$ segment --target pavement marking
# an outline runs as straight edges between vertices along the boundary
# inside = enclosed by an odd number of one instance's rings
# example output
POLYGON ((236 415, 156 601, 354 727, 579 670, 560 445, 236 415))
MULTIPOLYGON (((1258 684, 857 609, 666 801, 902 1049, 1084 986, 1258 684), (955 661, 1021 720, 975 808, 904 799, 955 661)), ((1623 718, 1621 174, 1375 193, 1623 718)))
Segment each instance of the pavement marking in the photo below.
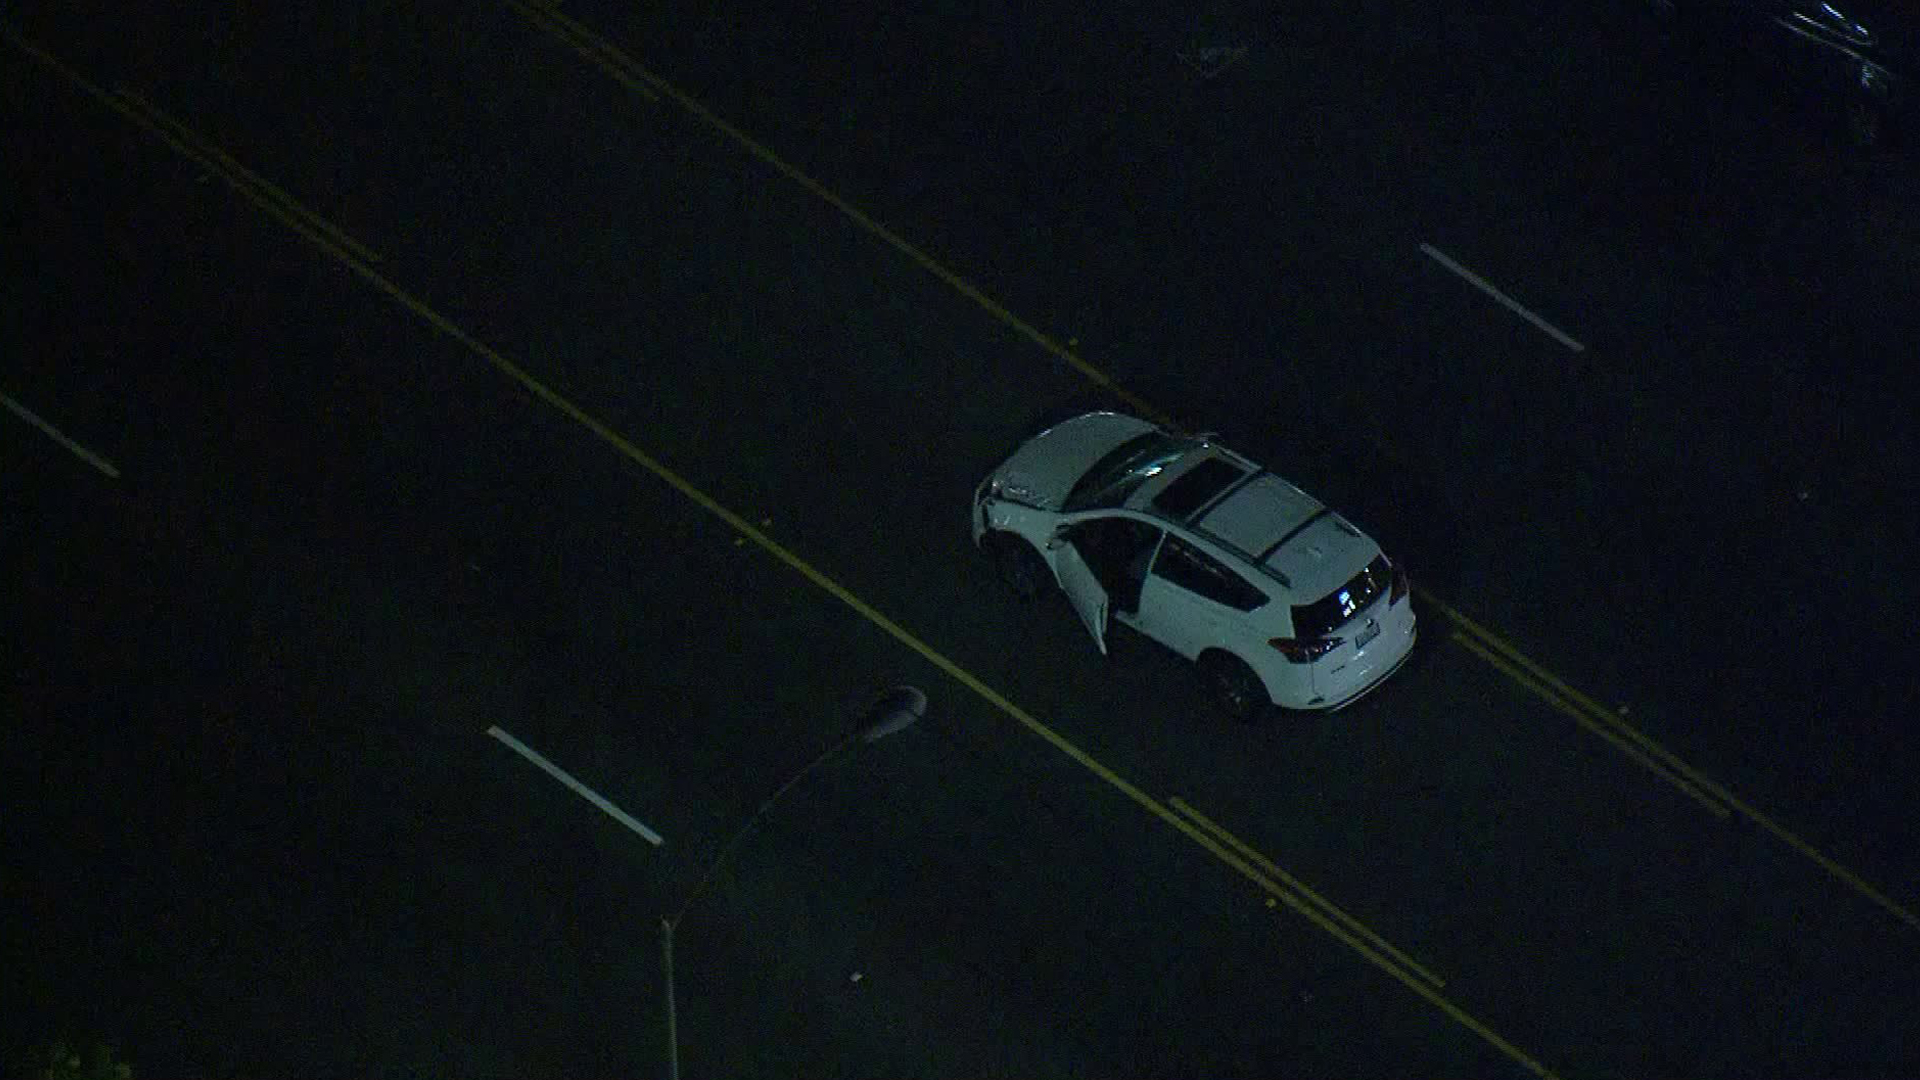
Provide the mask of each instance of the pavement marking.
POLYGON ((1562 699, 1637 748, 1637 752, 1655 760, 1692 786, 1772 835, 1826 871, 1830 875, 1915 930, 1920 930, 1920 916, 1895 900, 1690 765, 1595 700, 1565 683, 1493 632, 1416 586, 1422 601, 1439 610, 1480 643, 1526 673, 1562 699))
POLYGON ((624 86, 653 102, 659 101, 659 94, 634 73, 641 66, 611 43, 563 13, 552 3, 521 0, 505 0, 508 6, 549 34, 559 39, 624 86))
POLYGON ((1144 809, 1179 832, 1514 1061, 1539 1077, 1558 1080, 1548 1068, 1464 1011, 1427 982, 1299 896, 1268 878, 1253 864, 1104 765, 812 565, 606 425, 393 282, 301 212, 283 205, 237 175, 229 175, 184 125, 159 123, 119 96, 105 92, 47 54, 20 41, 10 27, 0 23, 0 35, 116 111, 187 156, 212 168, 237 192, 380 291, 520 385, 527 393, 564 415, 811 582, 1144 809))
MULTIPOLYGON (((867 232, 891 246, 1006 325, 1078 371, 1097 386, 1112 393, 1144 417, 1171 426, 1180 427, 1169 414, 1122 387, 1108 374, 1017 316, 964 279, 701 104, 638 63, 628 60, 630 73, 791 180, 829 204, 867 232)), ((1690 795, 1725 817, 1698 793, 1704 790, 1734 808, 1915 929, 1920 929, 1920 918, 1837 863, 1715 785, 1702 785, 1696 773, 1661 748, 1651 756, 1672 762, 1681 776, 1695 777, 1690 795)), ((1559 330, 1435 247, 1423 241, 1420 250, 1576 353, 1585 352, 1585 345, 1559 330)), ((1500 650, 1529 671, 1544 672, 1509 646, 1500 650)), ((1422 590, 1428 602, 1447 610, 1459 622, 1459 614, 1422 590)), ((1651 740, 1633 730, 1629 741, 1651 745, 1651 740)), ((1627 727, 1602 710, 1610 726, 1627 727)), ((1482 641, 1498 640, 1480 628, 1482 641)), ((1565 685, 1550 677, 1543 680, 1548 686, 1565 685)), ((508 0, 519 11, 519 0, 508 0)))
MULTIPOLYGON (((1181 427, 1171 416, 1123 387, 1104 371, 1023 320, 961 277, 701 104, 638 63, 629 61, 628 72, 792 181, 822 199, 867 232, 892 247, 1013 330, 1065 362, 1101 389, 1112 393, 1140 415, 1168 426, 1181 427)), ((1715 785, 1697 778, 1692 783, 1763 827, 1793 848, 1915 929, 1920 929, 1920 918, 1820 852, 1715 785)), ((1421 243, 1420 250, 1522 316, 1573 352, 1583 352, 1586 346, 1552 326, 1428 243, 1421 243)), ((1485 629, 1462 621, 1464 617, 1423 589, 1416 588, 1426 602, 1447 611, 1457 624, 1469 625, 1481 641, 1496 645, 1497 650, 1549 686, 1566 685, 1485 629)), ((1694 771, 1662 748, 1646 751, 1656 758, 1668 761, 1681 776, 1698 777, 1694 771)), ((1608 725, 1631 732, 1627 738, 1645 748, 1653 742, 1603 711, 1608 725)), ((1577 704, 1584 696, 1569 697, 1577 704)))
POLYGON ((1419 250, 1490 297, 1544 332, 1573 353, 1585 352, 1584 345, 1523 306, 1486 280, 1430 244, 1422 242, 1419 246, 1419 250))
MULTIPOLYGON (((1300 881, 1287 873, 1265 856, 1212 820, 1177 795, 1166 800, 1171 806, 1270 876, 1289 887, 1351 931, 1366 940, 1376 948, 1437 987, 1445 987, 1444 980, 1300 881)), ((1277 895, 1278 887, 1269 885, 1269 891, 1277 895)))
POLYGON ((1723 802, 1715 800, 1697 786, 1657 761, 1626 738, 1595 720, 1583 710, 1552 691, 1544 684, 1530 677, 1517 665, 1509 662, 1461 630, 1455 629, 1450 638, 1475 654, 1511 680, 1570 717, 1584 728, 1608 741, 1650 771, 1699 803, 1709 812, 1724 821, 1732 813, 1723 802))
MULTIPOLYGON (((200 150, 222 166, 225 175, 238 178, 326 234, 335 241, 369 262, 381 262, 381 256, 330 221, 308 209, 281 188, 239 163, 211 144, 203 144, 200 150)), ((177 136, 184 135, 191 139, 193 134, 131 90, 116 85, 112 92, 159 126, 167 129, 177 136)))
MULTIPOLYGON (((1082 376, 1113 395, 1144 417, 1169 426, 1177 426, 1170 416, 1117 383, 1102 370, 1019 317, 953 271, 704 106, 698 100, 622 54, 623 73, 640 81, 790 180, 829 204, 865 231, 900 252, 917 265, 989 313, 993 318, 1078 371, 1082 376)), ((522 0, 506 0, 510 6, 546 29, 536 16, 529 15, 522 0)), ((551 13, 551 8, 542 8, 542 14, 551 13)))
MULTIPOLYGON (((194 147, 127 98, 106 92, 47 53, 19 38, 10 25, 0 22, 0 36, 78 88, 222 177, 234 190, 438 330, 481 357, 536 398, 564 414, 829 593, 1063 753, 1264 889, 1272 884, 1256 867, 1167 807, 1154 800, 808 564, 551 389, 383 276, 320 220, 275 189, 248 182, 244 173, 223 168, 223 155, 194 147)), ((682 105, 903 253, 994 315, 1148 416, 1170 424, 1167 415, 1123 389, 1091 364, 1066 350, 961 279, 685 95, 640 68, 641 74, 682 105)), ((1453 1004, 1424 982, 1293 894, 1281 889, 1275 897, 1530 1071, 1544 1077, 1554 1074, 1453 1004)), ((1721 791, 1726 802, 1918 930, 1920 919, 1764 816, 1721 791)), ((1496 637, 1422 589, 1421 597, 1550 686, 1566 686, 1496 637)), ((1585 697, 1566 687, 1570 700, 1581 703, 1585 697)), ((1690 768, 1674 759, 1683 774, 1692 775, 1690 768)))
POLYGON ((630 815, 539 753, 496 725, 488 728, 486 733, 513 750, 653 845, 660 846, 665 842, 659 834, 630 815))
POLYGON ((382 261, 379 255, 343 229, 301 204, 287 192, 231 158, 130 90, 122 88, 106 89, 85 78, 50 54, 19 37, 11 25, 0 23, 0 37, 102 104, 135 123, 269 213, 327 250, 342 250, 366 265, 382 261))
POLYGON ((34 413, 9 395, 0 392, 0 404, 93 467, 110 478, 119 479, 121 475, 118 469, 109 461, 83 446, 34 413))

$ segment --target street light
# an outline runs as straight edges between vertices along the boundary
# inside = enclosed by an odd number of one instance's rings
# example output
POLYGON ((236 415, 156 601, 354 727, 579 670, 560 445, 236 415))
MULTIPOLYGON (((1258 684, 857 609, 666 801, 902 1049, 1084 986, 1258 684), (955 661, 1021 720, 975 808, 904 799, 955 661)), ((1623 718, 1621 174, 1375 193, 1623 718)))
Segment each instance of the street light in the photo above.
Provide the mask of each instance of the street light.
POLYGON ((673 960, 673 939, 678 923, 750 831, 793 788, 816 769, 846 750, 856 739, 870 744, 910 726, 924 716, 927 700, 924 693, 915 687, 902 685, 879 692, 857 714, 858 722, 852 731, 781 785, 722 847, 674 914, 660 919, 666 1002, 669 1080, 679 1080, 677 1013, 673 960))

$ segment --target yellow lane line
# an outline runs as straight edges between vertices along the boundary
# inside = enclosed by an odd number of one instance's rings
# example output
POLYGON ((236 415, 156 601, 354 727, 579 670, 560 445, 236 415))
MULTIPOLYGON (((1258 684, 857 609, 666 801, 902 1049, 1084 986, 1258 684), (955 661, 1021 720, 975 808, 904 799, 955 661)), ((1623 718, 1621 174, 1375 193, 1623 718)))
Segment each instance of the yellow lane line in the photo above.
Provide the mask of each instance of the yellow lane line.
POLYGON ((106 89, 91 82, 47 52, 17 36, 12 27, 0 23, 0 34, 13 46, 56 73, 95 100, 126 117, 257 204, 269 210, 304 233, 317 233, 328 246, 342 248, 358 259, 371 263, 381 261, 378 254, 326 219, 306 208, 281 188, 243 166, 217 148, 212 147, 133 92, 122 88, 106 89))
MULTIPOLYGON (((631 58, 618 53, 624 76, 639 80, 770 167, 835 208, 861 228, 893 248, 1013 330, 1072 367, 1091 382, 1113 395, 1144 417, 1174 427, 1181 426, 1168 414, 1119 384, 1103 370, 1022 319, 960 276, 682 91, 631 58)), ((1593 715, 1628 741, 1641 747, 1639 760, 1658 759, 1691 784, 1681 788, 1723 817, 1727 814, 1700 795, 1704 791, 1730 806, 1910 926, 1920 930, 1920 918, 1755 809, 1737 799, 1606 710, 1595 707, 1593 715)), ((1589 706, 1581 695, 1421 588, 1421 597, 1547 684, 1561 690, 1571 702, 1584 709, 1589 706)), ((508 4, 545 29, 541 16, 558 14, 547 8, 530 15, 523 0, 507 0, 508 4)), ((1609 736, 1608 740, 1625 749, 1625 744, 1609 736)))
MULTIPOLYGON (((1266 876, 1250 863, 1104 765, 844 587, 585 411, 391 281, 343 244, 238 175, 219 170, 216 157, 176 133, 188 130, 172 121, 164 126, 117 96, 108 94, 38 50, 27 48, 28 54, 47 61, 51 69, 192 159, 216 169, 236 191, 437 330, 459 343, 539 400, 555 409, 829 594, 1150 813, 1181 832, 1235 871, 1265 890, 1535 1075, 1552 1078, 1555 1074, 1356 935, 1266 876)), ((14 44, 24 46, 8 29, 4 35, 14 44)))
POLYGON ((1266 856, 1212 820, 1177 795, 1166 800, 1171 806, 1271 877, 1285 884, 1358 936, 1437 987, 1444 987, 1444 980, 1337 906, 1279 867, 1266 856))
MULTIPOLYGON (((1681 759, 1598 702, 1565 683, 1496 634, 1422 589, 1422 600, 1440 611, 1485 647, 1474 649, 1491 662, 1490 649, 1555 693, 1566 706, 1573 706, 1614 733, 1604 736, 1626 749, 1623 741, 1635 748, 1629 751, 1644 760, 1653 759, 1679 777, 1769 833, 1908 926, 1920 931, 1920 916, 1892 898, 1681 759)), ((1456 633, 1455 639, 1467 644, 1466 640, 1456 633)))
MULTIPOLYGON (((380 262, 380 256, 333 223, 306 208, 282 189, 234 160, 216 147, 202 143, 200 152, 220 164, 218 171, 238 177, 356 254, 369 262, 380 262)), ((122 87, 115 87, 112 92, 144 114, 155 124, 166 129, 175 136, 191 137, 192 133, 180 127, 170 118, 132 91, 122 87)))
POLYGON ((506 0, 507 5, 542 29, 561 40, 622 85, 653 102, 659 101, 659 94, 634 73, 640 65, 610 42, 547 3, 533 3, 522 0, 506 0))
POLYGON ((1604 725, 1597 723, 1583 711, 1461 631, 1455 630, 1451 636, 1454 641, 1480 657, 1503 675, 1570 717, 1584 728, 1608 741, 1653 773, 1698 802, 1711 813, 1724 820, 1730 816, 1729 809, 1678 774, 1660 764, 1624 738, 1604 725))
MULTIPOLYGON (((1179 427, 1170 416, 1117 383, 1107 374, 1006 308, 956 273, 754 139, 636 61, 621 55, 624 76, 638 79, 793 182, 829 204, 867 232, 882 241, 993 316, 998 321, 1062 361, 1144 417, 1169 426, 1179 427)), ((523 0, 506 0, 507 5, 541 26, 540 16, 529 15, 523 0)), ((543 7, 541 15, 557 14, 543 7)))

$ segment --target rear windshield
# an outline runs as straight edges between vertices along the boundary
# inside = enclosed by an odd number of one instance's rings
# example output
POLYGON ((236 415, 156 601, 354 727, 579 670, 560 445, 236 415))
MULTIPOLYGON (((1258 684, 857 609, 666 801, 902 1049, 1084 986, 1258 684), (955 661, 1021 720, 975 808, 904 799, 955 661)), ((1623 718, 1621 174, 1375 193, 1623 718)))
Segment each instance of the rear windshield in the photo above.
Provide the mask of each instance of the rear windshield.
POLYGON ((1391 586, 1391 565, 1383 554, 1378 556, 1350 580, 1325 597, 1310 604, 1296 606, 1292 609, 1295 637, 1304 639, 1325 637, 1341 629, 1391 586))
POLYGON ((1063 504, 1067 512, 1119 506, 1146 480, 1197 445, 1193 440, 1179 438, 1161 431, 1149 431, 1127 441, 1094 464, 1076 483, 1063 504))

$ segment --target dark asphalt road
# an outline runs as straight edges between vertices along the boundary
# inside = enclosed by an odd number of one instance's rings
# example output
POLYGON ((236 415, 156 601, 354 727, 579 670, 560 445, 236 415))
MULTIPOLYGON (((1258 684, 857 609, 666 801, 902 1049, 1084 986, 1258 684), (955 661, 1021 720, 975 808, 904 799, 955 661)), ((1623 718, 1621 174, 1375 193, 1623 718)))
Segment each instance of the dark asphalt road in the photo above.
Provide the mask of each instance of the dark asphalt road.
MULTIPOLYGON (((847 701, 896 681, 928 690, 929 719, 814 772, 746 841, 690 911, 677 939, 682 1055, 687 1075, 1526 1076, 1477 1024, 1566 1077, 1912 1075, 1919 931, 1741 813, 1720 818, 1462 646, 1430 605, 1416 662, 1352 711, 1240 728, 1210 718, 1180 664, 1135 638, 1101 661, 1065 607, 1007 601, 965 541, 968 490, 1036 415, 1095 395, 1086 378, 669 100, 647 101, 508 8, 455 6, 142 17, 27 6, 6 25, 101 87, 132 91, 368 246, 380 272, 846 589, 823 589, 603 442, 12 43, 1 68, 13 276, 0 390, 118 467, 110 479, 12 415, 0 416, 8 577, 7 966, 29 995, 4 1028, 9 1067, 31 1042, 69 1034, 117 1039, 140 1075, 658 1075, 664 1067, 657 926, 766 796, 848 730, 847 701), (1146 794, 1188 802, 1446 981, 1438 1009, 855 610, 854 596, 1146 794), (499 724, 666 836, 655 849, 484 735, 499 724)), ((1375 0, 1329 18, 1248 6, 1199 19, 1144 5, 1073 13, 661 8, 579 3, 566 11, 1162 410, 1227 438, 1367 524, 1431 589, 1912 912, 1920 903, 1908 625, 1919 546, 1912 428, 1920 211, 1912 156, 1851 157, 1742 68, 1693 61, 1640 36, 1630 8, 1499 4, 1468 17, 1375 0), (1174 57, 1203 21, 1251 47, 1219 84, 1200 85, 1174 57), (1587 346, 1572 353, 1421 253, 1445 251, 1587 346)))

